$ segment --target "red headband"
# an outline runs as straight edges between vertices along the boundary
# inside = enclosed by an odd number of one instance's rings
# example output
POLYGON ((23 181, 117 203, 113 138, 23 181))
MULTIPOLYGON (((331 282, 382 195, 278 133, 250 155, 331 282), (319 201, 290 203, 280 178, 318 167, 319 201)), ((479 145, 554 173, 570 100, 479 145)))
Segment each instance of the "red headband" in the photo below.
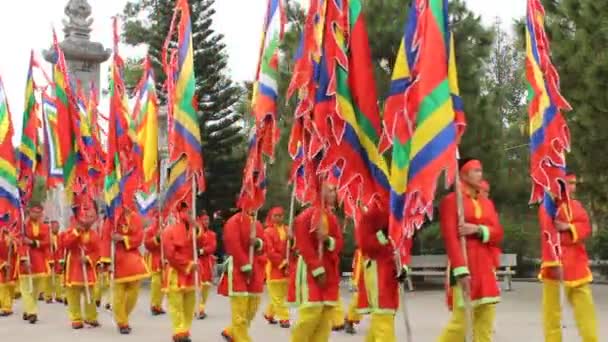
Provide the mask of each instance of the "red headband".
POLYGON ((472 159, 464 164, 460 169, 461 174, 462 173, 465 173, 474 169, 482 169, 482 165, 480 161, 478 160, 472 159))
POLYGON ((282 207, 278 206, 276 206, 269 210, 269 211, 266 217, 265 224, 266 226, 270 226, 273 222, 272 221, 272 217, 275 215, 282 215, 284 214, 284 210, 282 207))

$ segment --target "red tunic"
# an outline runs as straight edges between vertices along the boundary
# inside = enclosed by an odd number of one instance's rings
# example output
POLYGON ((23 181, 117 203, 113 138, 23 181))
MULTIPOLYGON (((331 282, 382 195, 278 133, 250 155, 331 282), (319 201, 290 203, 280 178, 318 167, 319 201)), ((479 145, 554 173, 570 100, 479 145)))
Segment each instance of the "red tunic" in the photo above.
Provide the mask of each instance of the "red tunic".
MULTIPOLYGON (((35 277, 44 277, 50 275, 50 258, 48 253, 50 242, 50 229, 48 225, 43 223, 35 223, 29 220, 27 220, 25 224, 25 229, 24 236, 33 241, 32 245, 21 244, 20 253, 21 260, 26 260, 29 252, 29 254, 31 265, 31 274, 35 277)), ((30 275, 30 270, 26 267, 20 267, 20 275, 30 275)))
MULTIPOLYGON (((64 272, 67 252, 64 246, 64 242, 63 241, 66 231, 62 231, 57 234, 57 240, 56 238, 57 245, 54 257, 56 262, 54 268, 56 274, 63 274, 64 272)), ((98 236, 100 235, 96 232, 98 236)))
POLYGON ((197 241, 197 245, 199 249, 199 275, 201 284, 205 284, 210 285, 213 279, 213 271, 215 263, 215 252, 217 247, 216 234, 212 230, 208 229, 203 229, 201 234, 199 234, 197 241))
POLYGON ((98 235, 93 229, 85 232, 79 232, 76 228, 72 226, 62 235, 62 246, 67 250, 66 259, 65 286, 81 286, 85 285, 85 280, 83 274, 83 261, 82 254, 83 250, 87 262, 86 264, 87 286, 93 286, 96 282, 96 273, 95 269, 100 255, 99 251, 100 247, 100 239, 98 235))
POLYGON ((266 281, 284 281, 287 279, 287 275, 285 267, 287 266, 287 233, 285 225, 273 225, 266 227, 265 232, 264 231, 265 237, 266 251, 269 261, 266 268, 266 281))
POLYGON ((395 263, 395 259, 394 250, 388 238, 388 213, 379 209, 372 209, 362 214, 357 227, 357 234, 362 254, 365 255, 365 264, 362 270, 365 284, 367 285, 364 290, 359 289, 359 309, 365 312, 376 313, 395 313, 398 308, 400 303, 399 296, 399 284, 397 280, 397 271, 395 263))
MULTIPOLYGON (((561 232, 559 237, 561 243, 563 275, 565 285, 571 287, 576 287, 586 283, 590 283, 593 279, 589 266, 589 261, 585 246, 585 240, 590 236, 592 229, 586 210, 578 200, 571 199, 570 204, 570 211, 565 203, 558 209, 556 220, 569 223, 570 227, 569 231, 561 232)), ((548 262, 543 262, 539 277, 543 279, 560 280, 552 277, 547 268, 553 266, 558 266, 559 262, 552 263, 548 262)), ((548 260, 552 259, 551 253, 551 246, 543 234, 541 241, 543 260, 548 260)), ((541 232, 551 228, 547 225, 553 225, 553 222, 541 219, 541 232)))
POLYGON ((18 241, 16 236, 9 237, 9 233, 6 231, 0 231, 0 284, 15 284, 18 277, 18 262, 19 258, 18 251, 18 241))
POLYGON ((254 253, 253 264, 249 259, 250 233, 252 223, 252 219, 244 213, 239 212, 226 221, 223 232, 224 236, 224 245, 228 258, 226 262, 227 267, 221 278, 218 288, 218 293, 225 296, 252 295, 257 295, 263 293, 264 279, 264 269, 267 259, 264 253, 264 245, 263 241, 264 235, 263 228, 260 222, 256 220, 256 237, 260 246, 254 253), (249 282, 244 270, 251 269, 249 282))
POLYGON ((143 242, 144 237, 143 224, 142 220, 136 214, 131 214, 123 222, 119 222, 115 230, 110 220, 106 220, 102 235, 102 256, 104 261, 110 261, 111 255, 112 234, 117 233, 123 236, 124 240, 119 242, 115 242, 115 250, 114 269, 115 267, 114 281, 121 283, 130 282, 139 280, 149 277, 149 272, 139 249, 143 242))
POLYGON ((148 268, 151 272, 160 272, 162 267, 161 262, 161 243, 160 238, 157 238, 157 234, 159 233, 159 226, 156 222, 146 230, 144 240, 144 245, 147 251, 145 257, 148 268))
POLYGON ((295 220, 295 228, 296 246, 300 254, 296 272, 296 279, 295 304, 300 306, 323 305, 336 305, 339 299, 340 272, 339 268, 340 260, 339 256, 343 246, 343 236, 336 217, 332 212, 327 212, 323 215, 315 215, 316 209, 311 207, 303 211, 295 220), (324 247, 322 256, 320 258, 318 252, 317 222, 311 222, 321 216, 321 229, 325 230, 331 242, 328 248, 324 247), (324 287, 319 286, 313 276, 325 273, 326 283, 324 287))
POLYGON ((163 281, 163 291, 176 291, 193 290, 195 286, 194 272, 192 270, 195 260, 192 242, 192 229, 187 229, 186 224, 182 222, 178 222, 166 228, 163 233, 162 238, 164 253, 167 262, 167 266, 163 281))
MULTIPOLYGON (((463 193, 464 219, 467 223, 479 225, 481 229, 481 235, 468 235, 466 238, 468 266, 462 252, 458 231, 458 220, 456 194, 451 192, 440 203, 440 225, 450 264, 451 275, 456 277, 468 274, 471 276, 471 299, 473 305, 489 303, 496 303, 500 301, 500 290, 497 284, 495 275, 496 261, 496 254, 503 237, 503 230, 498 218, 498 215, 491 200, 483 197, 473 198, 467 194, 463 193)), ((464 303, 456 303, 461 307, 464 303)))

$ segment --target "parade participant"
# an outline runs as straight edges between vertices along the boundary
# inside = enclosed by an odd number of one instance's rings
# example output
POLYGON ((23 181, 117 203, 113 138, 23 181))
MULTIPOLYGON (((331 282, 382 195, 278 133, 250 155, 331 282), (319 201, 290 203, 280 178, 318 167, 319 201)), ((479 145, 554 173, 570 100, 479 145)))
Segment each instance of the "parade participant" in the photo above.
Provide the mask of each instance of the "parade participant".
POLYGON ((303 211, 295 220, 295 229, 296 245, 300 253, 296 278, 296 299, 295 303, 298 307, 298 318, 291 336, 291 342, 310 341, 328 341, 331 331, 332 314, 339 299, 340 276, 339 271, 339 257, 343 244, 343 235, 337 219, 330 209, 336 202, 336 187, 324 182, 321 193, 326 208, 310 207, 303 211), (321 248, 321 255, 319 255, 319 245, 321 248))
POLYGON ((195 259, 192 242, 193 234, 197 234, 196 229, 196 224, 192 218, 189 205, 185 202, 181 202, 178 206, 176 212, 176 222, 168 226, 162 234, 163 250, 167 263, 163 280, 163 291, 167 294, 169 315, 172 323, 173 337, 173 342, 190 342, 190 331, 195 312, 196 291, 195 284, 195 274, 199 266, 195 259))
POLYGON ((365 265, 361 268, 365 291, 359 291, 360 310, 371 314, 371 324, 366 338, 367 342, 392 342, 396 341, 394 322, 396 313, 400 304, 399 280, 404 280, 407 273, 407 268, 403 266, 401 270, 397 270, 396 266, 394 249, 389 239, 388 230, 388 221, 389 213, 385 208, 374 205, 367 211, 363 212, 358 223, 357 232, 361 253, 365 255, 365 265))
POLYGON ((197 238, 197 242, 199 259, 199 274, 201 290, 201 294, 199 306, 199 310, 198 319, 204 319, 207 317, 206 310, 206 305, 213 279, 213 274, 216 258, 214 254, 217 246, 216 235, 214 231, 210 229, 210 220, 208 215, 204 214, 199 217, 199 223, 201 231, 197 238))
MULTIPOLYGON (((95 303, 98 308, 101 307, 102 298, 109 292, 110 288, 110 269, 111 259, 102 256, 99 260, 96 268, 97 280, 94 289, 94 297, 95 303)), ((100 218, 100 223, 94 228, 99 236, 103 238, 103 231, 107 224, 107 217, 106 218, 102 211, 102 214, 100 218)), ((107 302, 105 304, 105 309, 110 310, 111 308, 111 303, 107 302)), ((103 244, 103 240, 101 243, 103 244)), ((103 247, 102 250, 103 253, 103 247)))
POLYGON ((7 229, 4 228, 0 230, 0 317, 5 317, 13 314, 13 305, 14 293, 18 277, 18 262, 19 258, 18 253, 18 240, 16 234, 12 233, 7 229))
POLYGON ((47 282, 44 294, 44 298, 47 303, 51 303, 54 301, 63 303, 63 293, 62 276, 63 272, 61 263, 62 255, 59 243, 60 237, 59 226, 59 222, 55 221, 49 223, 51 231, 51 242, 49 245, 49 264, 52 271, 50 276, 47 278, 47 282))
POLYGON ((470 299, 473 312, 473 322, 468 322, 473 325, 474 342, 482 342, 491 341, 495 314, 495 306, 500 300, 500 291, 497 285, 495 273, 495 252, 503 237, 503 230, 496 211, 492 201, 479 195, 479 191, 483 178, 482 163, 474 159, 464 159, 459 161, 459 170, 461 182, 462 200, 464 215, 464 223, 459 224, 457 196, 455 192, 450 193, 440 203, 440 226, 449 260, 450 283, 453 293, 453 308, 452 317, 439 338, 440 342, 460 341, 465 339, 467 329, 467 318, 465 312, 465 300, 470 299), (466 241, 466 251, 462 250, 459 237, 464 237, 466 241))
POLYGON ((62 236, 62 247, 66 249, 66 259, 65 282, 68 311, 73 329, 82 329, 85 323, 92 327, 98 327, 97 310, 92 296, 94 287, 97 280, 96 267, 100 254, 100 237, 93 227, 98 219, 96 204, 92 201, 83 205, 75 210, 76 220, 62 236), (81 301, 84 296, 84 322, 81 305, 81 301))
POLYGON ((48 226, 42 222, 43 208, 39 202, 31 202, 28 217, 24 225, 24 232, 20 249, 20 264, 19 268, 21 292, 23 297, 23 302, 24 308, 23 319, 34 325, 38 319, 38 309, 37 296, 43 290, 50 273, 48 249, 50 244, 50 230, 48 226))
POLYGON ((572 307, 579 333, 583 342, 599 342, 596 314, 590 284, 592 280, 592 274, 589 268, 589 262, 585 242, 590 236, 592 230, 589 218, 585 209, 581 203, 574 198, 576 193, 576 174, 569 172, 567 178, 569 193, 571 197, 569 205, 565 202, 557 208, 557 215, 552 223, 542 211, 538 211, 541 225, 541 245, 544 261, 553 259, 551 254, 555 249, 545 236, 544 232, 551 229, 550 225, 553 224, 559 233, 559 247, 561 251, 561 260, 554 262, 543 262, 539 277, 543 283, 543 319, 545 342, 562 342, 561 328, 562 310, 560 299, 560 286, 565 286, 565 295, 572 307))
POLYGON ((112 244, 114 243, 115 253, 113 262, 114 266, 112 278, 112 311, 120 334, 130 334, 132 328, 129 323, 129 317, 136 305, 142 280, 148 277, 149 275, 144 259, 139 250, 144 238, 144 225, 142 220, 134 209, 133 203, 128 203, 123 209, 116 223, 107 220, 102 235, 102 255, 105 261, 110 261, 112 244))
MULTIPOLYGON (((358 313, 359 301, 358 291, 361 290, 358 286, 360 282, 361 274, 363 271, 363 258, 362 253, 360 248, 357 248, 354 254, 352 266, 353 267, 352 282, 352 287, 354 290, 344 323, 344 329, 346 333, 351 334, 356 334, 355 325, 360 323, 361 319, 361 315, 358 313)), ((360 245, 360 242, 357 243, 360 245)))
POLYGON ((277 324, 275 318, 279 320, 279 323, 282 328, 290 328, 289 315, 289 311, 286 303, 287 295, 288 270, 287 269, 287 233, 285 225, 283 224, 284 216, 284 210, 280 207, 274 207, 267 214, 265 225, 265 242, 268 261, 266 268, 266 281, 270 298, 270 301, 264 315, 265 318, 269 324, 277 324))
POLYGON ((225 263, 225 269, 218 287, 218 294, 230 297, 231 309, 231 325, 222 332, 222 336, 228 341, 245 342, 250 342, 249 327, 257 312, 260 302, 260 296, 263 291, 265 273, 264 271, 267 260, 264 250, 264 233, 262 224, 254 218, 253 212, 241 212, 235 214, 226 221, 223 231, 225 251, 228 257, 225 263), (250 260, 249 254, 250 248, 254 249, 253 260, 250 260), (255 228, 255 238, 251 237, 252 223, 255 228))
POLYGON ((162 230, 158 222, 155 222, 145 231, 144 244, 147 252, 145 256, 147 267, 151 273, 150 296, 150 311, 153 316, 162 315, 166 313, 162 307, 163 297, 162 287, 163 265, 162 254, 161 250, 162 246, 162 230))

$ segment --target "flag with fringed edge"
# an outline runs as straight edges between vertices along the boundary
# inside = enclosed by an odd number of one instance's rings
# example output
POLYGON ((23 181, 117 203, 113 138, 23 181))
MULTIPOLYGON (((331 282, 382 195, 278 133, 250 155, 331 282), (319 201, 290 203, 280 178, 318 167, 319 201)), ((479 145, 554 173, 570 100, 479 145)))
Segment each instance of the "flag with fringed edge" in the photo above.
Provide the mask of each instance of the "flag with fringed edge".
POLYGON ((266 170, 266 166, 263 158, 263 147, 258 137, 254 134, 251 138, 249 143, 248 154, 243 173, 242 185, 237 202, 237 207, 245 211, 256 210, 260 209, 263 205, 265 200, 267 187, 266 170))
POLYGON ((0 78, 0 212, 3 214, 2 219, 3 223, 11 224, 11 222, 17 222, 20 218, 19 210, 20 206, 20 197, 18 185, 18 181, 17 166, 15 152, 12 142, 14 131, 12 123, 11 115, 5 90, 1 77, 0 78))
POLYGON ((544 9, 540 0, 528 0, 527 5, 526 32, 526 71, 529 88, 528 100, 529 104, 530 160, 530 175, 532 179, 532 191, 530 203, 542 202, 539 213, 539 218, 545 230, 542 235, 545 240, 551 247, 554 255, 543 255, 543 263, 559 263, 561 256, 558 232, 553 223, 559 208, 565 205, 569 208, 569 195, 567 191, 566 166, 566 154, 570 147, 570 135, 566 120, 562 114, 562 110, 571 110, 570 105, 560 93, 559 76, 555 67, 552 63, 548 38, 544 28, 544 9))
POLYGON ((54 100, 44 92, 42 95, 42 113, 44 145, 43 160, 44 168, 46 171, 46 185, 48 189, 54 188, 63 183, 63 170, 61 166, 62 159, 61 155, 60 142, 58 135, 58 117, 57 108, 54 100))

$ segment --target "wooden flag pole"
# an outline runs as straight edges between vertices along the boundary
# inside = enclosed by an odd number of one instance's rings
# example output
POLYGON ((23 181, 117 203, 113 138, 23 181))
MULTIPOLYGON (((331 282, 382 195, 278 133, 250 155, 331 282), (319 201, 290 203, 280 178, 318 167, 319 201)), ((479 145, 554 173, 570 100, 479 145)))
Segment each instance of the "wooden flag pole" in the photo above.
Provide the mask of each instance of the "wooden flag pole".
POLYGON ((286 242, 287 246, 286 251, 286 270, 289 270, 291 253, 291 241, 294 234, 293 229, 294 213, 295 207, 296 187, 295 180, 294 182, 292 192, 290 200, 290 204, 288 222, 288 228, 287 233, 288 237, 286 242))
MULTIPOLYGON (((197 226, 195 223, 191 228, 190 226, 192 237, 192 243, 193 261, 197 267, 194 268, 195 298, 195 312, 197 312, 199 307, 200 299, 200 283, 198 265, 197 237, 197 226)), ((192 183, 191 187, 192 195, 191 202, 192 206, 191 211, 191 216, 194 222, 196 222, 196 178, 192 175, 192 183)))
MULTIPOLYGON (((406 292, 407 294, 406 287, 406 282, 404 281, 399 284, 400 297, 401 303, 401 309, 406 331, 406 337, 405 342, 413 342, 413 334, 409 317, 409 313, 407 309, 406 292)), ((397 276, 400 276, 403 267, 400 256, 399 250, 395 248, 394 256, 396 271, 397 276)))
MULTIPOLYGON (((28 278, 28 282, 29 290, 33 297, 38 294, 33 294, 34 288, 32 273, 32 269, 31 258, 29 248, 27 248, 26 251, 26 258, 28 266, 28 271, 29 275, 28 278)), ((25 215, 23 206, 21 206, 20 209, 21 220, 22 230, 22 236, 25 237, 26 235, 26 230, 25 215)))
POLYGON ((85 294, 86 303, 88 304, 92 303, 92 298, 90 290, 87 271, 86 264, 87 259, 83 248, 81 246, 80 250, 81 254, 81 264, 83 275, 85 294))
MULTIPOLYGON (((465 293, 465 289, 461 289, 463 297, 465 313, 466 337, 466 342, 473 342, 473 326, 474 320, 471 302, 470 293, 465 293)), ((458 227, 462 227, 465 222, 464 214, 463 197, 461 182, 458 165, 457 167, 455 177, 455 189, 457 204, 458 227)), ((468 261, 466 237, 461 235, 459 239, 465 264, 468 268, 468 261)), ((460 159, 457 151, 457 161, 460 159)))

